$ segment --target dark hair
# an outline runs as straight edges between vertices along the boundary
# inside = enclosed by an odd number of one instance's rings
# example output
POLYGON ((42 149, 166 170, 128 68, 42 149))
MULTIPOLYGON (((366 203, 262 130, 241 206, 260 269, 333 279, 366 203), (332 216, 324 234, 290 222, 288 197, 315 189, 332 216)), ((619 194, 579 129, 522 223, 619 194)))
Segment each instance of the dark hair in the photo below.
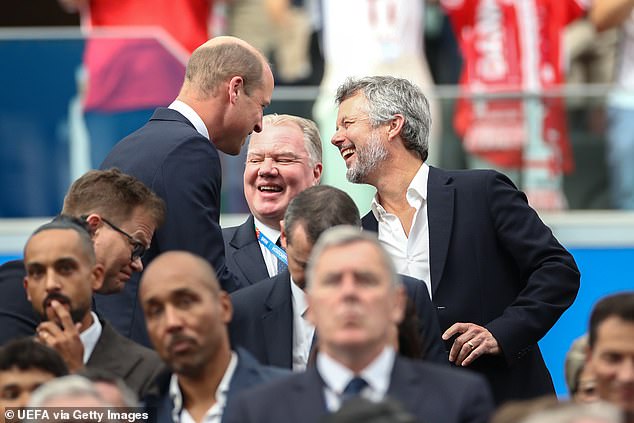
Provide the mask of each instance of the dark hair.
POLYGON ((420 323, 417 313, 416 306, 412 300, 408 296, 406 303, 403 320, 398 324, 398 336, 399 354, 406 357, 413 358, 424 358, 424 354, 422 346, 423 343, 420 334, 420 323))
POLYGON ((589 344, 590 348, 594 347, 597 337, 598 326, 607 319, 614 316, 619 318, 628 322, 634 322, 634 291, 627 291, 604 297, 596 303, 590 316, 589 331, 589 344))
POLYGON ((210 46, 201 46, 192 53, 186 68, 185 80, 194 86, 203 96, 208 97, 214 93, 219 84, 235 76, 242 76, 244 83, 245 94, 249 95, 251 90, 261 87, 263 83, 263 60, 253 51, 235 42, 228 42, 210 46))
POLYGON ((65 197, 62 213, 78 217, 96 212, 117 224, 129 218, 137 207, 142 207, 151 215, 157 226, 161 225, 165 218, 165 205, 163 200, 159 197, 137 178, 126 174, 115 168, 105 170, 91 170, 74 181, 65 197))
POLYGON ((10 341, 0 348, 0 371, 8 370, 15 368, 22 370, 38 369, 49 373, 56 377, 64 376, 68 374, 68 370, 66 365, 61 356, 54 350, 44 345, 37 342, 30 337, 10 341))
POLYGON ((284 216, 284 228, 290 243, 291 235, 298 222, 302 223, 310 242, 314 243, 325 230, 338 225, 351 225, 361 227, 361 222, 359 212, 353 200, 343 190, 327 185, 317 185, 303 191, 290 201, 284 216))
POLYGON ((91 236, 90 228, 84 220, 76 217, 62 214, 57 216, 52 221, 38 227, 31 235, 24 248, 25 252, 30 240, 37 234, 44 231, 57 229, 66 230, 73 230, 78 234, 82 249, 93 264, 96 261, 94 247, 91 236))

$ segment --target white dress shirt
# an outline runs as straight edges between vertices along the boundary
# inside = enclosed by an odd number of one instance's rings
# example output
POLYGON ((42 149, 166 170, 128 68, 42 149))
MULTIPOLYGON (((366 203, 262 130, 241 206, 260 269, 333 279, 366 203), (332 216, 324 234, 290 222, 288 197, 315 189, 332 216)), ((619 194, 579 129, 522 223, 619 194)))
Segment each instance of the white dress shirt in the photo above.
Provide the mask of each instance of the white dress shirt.
POLYGON ((83 357, 83 364, 86 364, 91 356, 98 341, 101 335, 102 331, 102 326, 99 320, 97 315, 91 311, 93 322, 86 330, 82 332, 79 336, 84 348, 83 357))
MULTIPOLYGON (((235 352, 232 353, 231 359, 215 394, 216 403, 205 413, 202 423, 221 423, 222 417, 226 403, 226 398, 228 390, 238 362, 238 358, 235 352)), ((173 374, 170 381, 169 392, 170 397, 174 405, 172 412, 172 420, 176 423, 196 423, 188 411, 183 406, 183 397, 178 382, 178 376, 173 374)))
POLYGON ((306 318, 305 314, 308 308, 305 292, 294 283, 291 276, 292 307, 293 311, 293 327, 292 350, 292 371, 297 372, 304 371, 306 368, 314 334, 315 328, 306 318))
POLYGON ((180 113, 194 125, 195 129, 202 135, 206 138, 210 140, 210 137, 206 126, 201 118, 190 106, 183 102, 179 100, 175 100, 167 107, 180 113))
POLYGON ((429 166, 423 163, 408 187, 406 194, 406 198, 411 207, 415 208, 415 212, 408 238, 399 219, 396 215, 387 212, 378 201, 378 195, 375 195, 371 205, 371 209, 378 223, 378 238, 388 253, 392 257, 398 273, 407 275, 425 282, 431 298, 432 293, 429 254, 429 235, 427 205, 427 186, 429 171, 429 166))
POLYGON ((378 357, 357 375, 341 364, 324 353, 318 353, 316 363, 317 369, 324 382, 324 391, 327 408, 331 412, 335 412, 341 407, 343 391, 352 378, 356 376, 360 376, 367 382, 368 386, 361 391, 360 396, 371 401, 377 402, 382 400, 385 396, 388 390, 395 358, 395 350, 387 345, 378 357))
MULTIPOLYGON (((263 256, 267 269, 270 278, 278 274, 278 260, 276 256, 267 248, 263 244, 258 241, 259 246, 263 256)), ((261 222, 254 216, 255 227, 261 231, 266 237, 275 244, 280 236, 280 231, 269 227, 261 222)))

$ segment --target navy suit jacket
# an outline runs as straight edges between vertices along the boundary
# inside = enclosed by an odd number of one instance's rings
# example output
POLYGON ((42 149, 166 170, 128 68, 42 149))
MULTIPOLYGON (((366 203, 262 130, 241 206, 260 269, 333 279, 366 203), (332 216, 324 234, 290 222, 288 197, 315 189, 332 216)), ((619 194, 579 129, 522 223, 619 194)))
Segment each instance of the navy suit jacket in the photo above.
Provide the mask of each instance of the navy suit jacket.
MULTIPOLYGON (((115 167, 139 179, 164 200, 167 207, 166 221, 156 232, 149 250, 143 260, 146 265, 160 253, 170 250, 186 250, 205 258, 212 264, 218 275, 222 288, 230 292, 242 287, 242 282, 229 272, 225 265, 223 240, 219 223, 221 184, 221 167, 218 152, 210 141, 198 133, 192 124, 180 113, 170 109, 158 108, 147 124, 119 142, 109 154, 101 165, 102 170, 115 167)), ((149 345, 144 319, 137 299, 140 274, 135 276, 126 284, 123 293, 96 297, 97 308, 122 334, 144 344, 149 345)))
MULTIPOLYGON (((401 403, 407 411, 416 417, 417 421, 439 423, 482 423, 487 422, 493 409, 493 404, 487 384, 479 376, 437 364, 397 357, 395 361, 387 394, 391 398, 401 403)), ((312 367, 305 372, 246 391, 231 400, 225 412, 225 422, 230 423, 318 423, 328 414, 324 395, 323 382, 316 368, 312 367)))
MULTIPOLYGON (((529 205, 524 194, 516 189, 510 180, 499 172, 487 170, 448 171, 430 167, 427 198, 432 296, 443 332, 456 322, 470 322, 486 327, 498 341, 503 355, 479 357, 470 367, 484 374, 490 382, 496 402, 534 397, 554 393, 552 381, 537 344, 575 299, 579 286, 580 274, 573 258, 529 205)), ((363 218, 363 228, 376 231, 379 225, 371 212, 363 218)))
MULTIPOLYGON (((291 373, 285 370, 262 365, 246 351, 242 349, 236 349, 238 360, 234 374, 230 382, 227 394, 227 402, 240 392, 260 384, 282 378, 291 374, 291 373)), ((156 394, 148 396, 144 399, 145 406, 150 415, 149 421, 153 423, 174 423, 172 419, 172 412, 174 408, 173 402, 169 394, 169 385, 172 373, 168 372, 164 372, 157 380, 158 389, 156 394)))
POLYGON ((248 219, 241 225, 222 229, 225 250, 226 266, 231 272, 239 277, 250 285, 268 278, 269 274, 262 253, 259 242, 255 233, 255 225, 253 215, 249 215, 248 219))
POLYGON ((23 283, 24 278, 26 274, 23 260, 15 260, 4 263, 0 267, 0 346, 11 340, 27 336, 32 336, 41 320, 28 300, 23 283))
MULTIPOLYGON (((245 347, 263 364, 292 369, 293 320, 292 297, 289 272, 287 270, 277 275, 231 294, 233 309, 233 316, 229 326, 229 332, 232 345, 245 347)), ((448 363, 448 357, 442 342, 438 321, 425 284, 415 279, 403 276, 403 280, 408 296, 414 302, 419 320, 423 355, 426 360, 441 363, 448 363)))

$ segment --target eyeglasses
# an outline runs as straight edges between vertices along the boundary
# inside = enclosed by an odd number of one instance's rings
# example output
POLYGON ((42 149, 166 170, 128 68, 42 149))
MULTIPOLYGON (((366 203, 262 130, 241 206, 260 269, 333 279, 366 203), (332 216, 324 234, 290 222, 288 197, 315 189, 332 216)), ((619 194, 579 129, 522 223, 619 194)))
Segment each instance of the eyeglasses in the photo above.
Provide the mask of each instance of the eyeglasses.
POLYGON ((145 245, 131 236, 129 234, 118 227, 105 218, 101 217, 101 220, 111 227, 113 229, 126 237, 129 242, 132 246, 131 261, 135 261, 143 256, 147 249, 145 245))

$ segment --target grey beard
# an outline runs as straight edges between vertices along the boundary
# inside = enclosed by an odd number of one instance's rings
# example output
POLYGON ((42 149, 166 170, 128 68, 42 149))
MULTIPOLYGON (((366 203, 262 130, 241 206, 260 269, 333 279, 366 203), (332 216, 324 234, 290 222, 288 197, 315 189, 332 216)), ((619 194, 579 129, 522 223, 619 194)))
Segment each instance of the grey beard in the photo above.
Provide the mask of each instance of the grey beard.
POLYGON ((368 175, 377 167, 379 163, 387 159, 389 154, 387 149, 381 142, 378 136, 373 133, 370 137, 367 145, 360 149, 357 149, 355 153, 357 156, 356 160, 351 167, 347 169, 346 176, 349 182, 354 183, 366 183, 368 175))

